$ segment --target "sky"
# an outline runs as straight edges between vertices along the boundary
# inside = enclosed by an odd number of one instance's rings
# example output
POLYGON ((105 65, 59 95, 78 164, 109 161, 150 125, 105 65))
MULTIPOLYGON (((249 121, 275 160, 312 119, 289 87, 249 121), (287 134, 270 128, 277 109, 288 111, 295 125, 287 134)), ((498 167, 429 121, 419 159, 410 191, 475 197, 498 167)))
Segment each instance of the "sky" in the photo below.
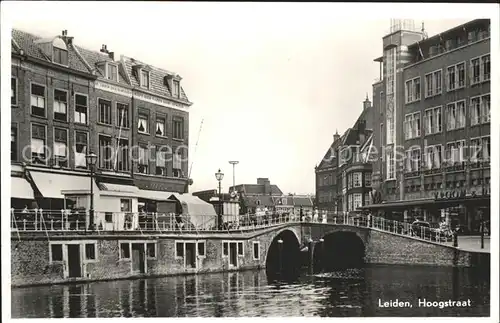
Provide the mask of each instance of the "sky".
MULTIPOLYGON (((315 188, 314 166, 319 164, 332 141, 336 130, 341 134, 354 123, 362 109, 362 104, 367 94, 371 101, 371 85, 379 73, 379 65, 372 60, 382 54, 382 37, 387 33, 391 16, 376 11, 382 5, 360 5, 288 3, 143 3, 133 2, 73 3, 39 2, 27 3, 9 3, 9 18, 13 27, 45 37, 57 35, 66 29, 77 45, 98 51, 103 43, 118 57, 122 54, 177 73, 183 78, 181 84, 193 105, 190 109, 190 160, 193 182, 190 191, 217 188, 215 173, 220 168, 225 175, 222 185, 224 192, 232 185, 232 167, 227 161, 237 159, 236 184, 253 184, 258 177, 267 177, 285 193, 314 194, 315 188)), ((461 12, 444 19, 422 15, 414 20, 418 27, 423 20, 429 37, 472 19, 461 12)))

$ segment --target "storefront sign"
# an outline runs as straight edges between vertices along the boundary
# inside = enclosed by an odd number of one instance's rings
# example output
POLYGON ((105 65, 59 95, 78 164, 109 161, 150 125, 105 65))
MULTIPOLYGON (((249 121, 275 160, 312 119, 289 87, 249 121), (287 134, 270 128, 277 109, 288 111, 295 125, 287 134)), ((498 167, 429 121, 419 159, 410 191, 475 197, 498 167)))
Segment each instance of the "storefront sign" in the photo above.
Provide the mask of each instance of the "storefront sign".
POLYGON ((479 190, 456 190, 442 191, 434 193, 435 200, 445 200, 463 198, 469 197, 474 198, 480 196, 489 196, 489 192, 490 193, 488 188, 483 188, 479 190))

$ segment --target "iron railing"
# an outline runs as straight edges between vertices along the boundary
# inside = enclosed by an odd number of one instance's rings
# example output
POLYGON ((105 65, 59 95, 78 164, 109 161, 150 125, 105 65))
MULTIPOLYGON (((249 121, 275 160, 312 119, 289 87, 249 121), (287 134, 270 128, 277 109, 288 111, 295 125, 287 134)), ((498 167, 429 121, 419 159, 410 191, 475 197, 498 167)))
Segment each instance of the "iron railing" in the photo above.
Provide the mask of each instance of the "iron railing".
MULTIPOLYGON (((288 223, 310 223, 344 225, 368 228, 437 243, 445 243, 452 240, 453 234, 450 230, 443 230, 412 224, 408 222, 402 222, 369 215, 346 215, 342 213, 322 212, 316 215, 309 214, 301 217, 297 215, 286 215, 272 214, 261 216, 255 214, 235 215, 223 215, 224 225, 220 229, 216 224, 217 216, 197 216, 157 213, 107 212, 96 212, 94 216, 96 225, 95 232, 119 232, 134 231, 143 234, 149 232, 170 233, 168 232, 187 233, 214 232, 233 232, 252 231, 269 227, 277 226, 288 223)), ((37 231, 52 232, 82 232, 89 231, 88 224, 88 212, 76 212, 69 210, 17 210, 11 209, 11 230, 19 232, 33 232, 37 231)))

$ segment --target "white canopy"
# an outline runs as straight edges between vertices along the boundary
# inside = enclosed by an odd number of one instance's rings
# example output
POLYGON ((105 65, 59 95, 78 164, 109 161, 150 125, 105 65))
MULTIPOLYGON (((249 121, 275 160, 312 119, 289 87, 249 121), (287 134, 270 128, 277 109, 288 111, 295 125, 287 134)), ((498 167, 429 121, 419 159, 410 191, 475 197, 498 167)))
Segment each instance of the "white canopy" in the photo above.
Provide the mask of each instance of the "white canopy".
POLYGON ((182 214, 188 217, 187 218, 193 225, 196 229, 208 229, 214 227, 216 223, 216 217, 217 215, 214 208, 212 204, 206 202, 197 197, 190 194, 185 194, 173 193, 169 199, 176 200, 181 204, 182 208, 182 214))

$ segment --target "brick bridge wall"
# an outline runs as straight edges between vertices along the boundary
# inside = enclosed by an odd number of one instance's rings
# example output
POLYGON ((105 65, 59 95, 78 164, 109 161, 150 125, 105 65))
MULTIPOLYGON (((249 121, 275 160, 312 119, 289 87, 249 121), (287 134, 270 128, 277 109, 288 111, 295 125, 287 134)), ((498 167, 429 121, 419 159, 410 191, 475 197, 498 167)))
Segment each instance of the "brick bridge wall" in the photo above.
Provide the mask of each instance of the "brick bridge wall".
POLYGON ((341 231, 355 232, 365 246, 365 262, 373 264, 410 264, 456 266, 472 266, 478 263, 489 264, 489 254, 481 254, 462 251, 454 248, 366 228, 338 225, 306 223, 306 224, 286 224, 279 227, 263 229, 253 232, 226 234, 208 233, 200 235, 160 234, 156 233, 146 236, 134 232, 93 235, 61 235, 51 234, 50 243, 81 243, 87 241, 95 241, 97 248, 97 256, 95 261, 82 261, 82 278, 64 278, 64 263, 50 261, 49 243, 44 232, 21 234, 20 238, 14 233, 11 238, 11 285, 16 286, 39 284, 61 283, 71 281, 83 281, 128 278, 140 276, 159 276, 176 274, 248 269, 265 267, 268 249, 282 231, 290 230, 295 235, 300 245, 304 245, 309 239, 316 241, 329 234, 341 231), (137 243, 156 243, 156 257, 146 259, 146 274, 133 274, 130 260, 120 259, 120 243, 126 241, 137 243), (176 257, 175 244, 180 241, 191 242, 205 242, 205 256, 196 257, 196 268, 187 268, 183 258, 176 257), (229 267, 229 257, 223 257, 223 241, 241 242, 243 246, 243 254, 238 256, 238 267, 229 267), (259 246, 259 257, 254 259, 253 246, 256 242, 259 246))

